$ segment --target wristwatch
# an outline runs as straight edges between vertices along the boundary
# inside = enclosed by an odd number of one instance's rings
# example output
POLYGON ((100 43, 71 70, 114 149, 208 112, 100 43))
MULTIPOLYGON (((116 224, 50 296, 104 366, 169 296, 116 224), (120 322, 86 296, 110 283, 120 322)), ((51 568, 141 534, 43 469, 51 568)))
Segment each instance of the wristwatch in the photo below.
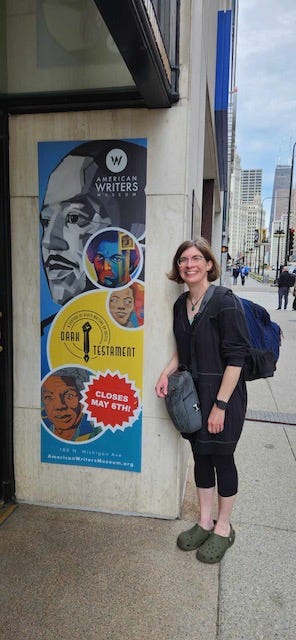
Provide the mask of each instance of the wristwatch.
POLYGON ((216 406, 220 409, 225 410, 226 410, 228 406, 228 402, 223 401, 216 398, 215 401, 216 406))

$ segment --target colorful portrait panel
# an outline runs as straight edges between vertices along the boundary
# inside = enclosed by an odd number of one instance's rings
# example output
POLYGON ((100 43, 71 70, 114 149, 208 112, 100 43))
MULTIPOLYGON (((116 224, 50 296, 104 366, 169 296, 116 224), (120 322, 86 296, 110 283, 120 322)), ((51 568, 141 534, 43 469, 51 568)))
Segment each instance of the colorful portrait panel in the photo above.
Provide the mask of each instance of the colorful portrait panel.
POLYGON ((143 265, 143 259, 140 246, 134 237, 129 233, 121 229, 115 228, 109 228, 100 232, 90 239, 86 246, 84 254, 85 271, 88 277, 95 286, 110 289, 122 287, 138 277, 143 265))
POLYGON ((97 467, 140 472, 142 440, 143 333, 144 323, 145 248, 147 140, 139 138, 128 140, 48 141, 38 143, 40 225, 40 297, 41 321, 41 461, 48 463, 97 467))
POLYGON ((138 281, 133 283, 122 289, 118 289, 110 293, 108 301, 109 309, 110 314, 115 323, 123 327, 130 329, 142 327, 144 323, 144 285, 138 281))

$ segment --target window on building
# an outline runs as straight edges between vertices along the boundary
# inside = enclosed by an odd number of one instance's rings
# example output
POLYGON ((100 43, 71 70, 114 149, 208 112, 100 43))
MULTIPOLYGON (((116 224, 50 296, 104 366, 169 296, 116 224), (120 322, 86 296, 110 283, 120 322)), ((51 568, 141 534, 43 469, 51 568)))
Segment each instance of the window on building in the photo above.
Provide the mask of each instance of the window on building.
POLYGON ((36 0, 35 2, 0 0, 1 30, 1 49, 0 85, 2 93, 15 94, 87 90, 115 87, 134 87, 135 83, 106 26, 93 0, 36 0))

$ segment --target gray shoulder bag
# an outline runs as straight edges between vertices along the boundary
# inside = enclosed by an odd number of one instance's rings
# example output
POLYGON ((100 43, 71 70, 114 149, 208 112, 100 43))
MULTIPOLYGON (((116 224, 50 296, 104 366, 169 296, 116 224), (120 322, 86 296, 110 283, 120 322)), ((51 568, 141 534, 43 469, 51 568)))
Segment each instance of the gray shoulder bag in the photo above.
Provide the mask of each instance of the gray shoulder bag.
POLYGON ((199 400, 198 396, 191 373, 185 368, 179 367, 177 371, 170 375, 168 379, 168 392, 165 398, 165 402, 168 413, 176 429, 181 433, 193 433, 202 428, 202 419, 199 400))
MULTIPOLYGON (((202 418, 198 394, 193 380, 198 378, 195 369, 195 361, 193 357, 191 360, 191 369, 192 373, 185 367, 181 365, 176 371, 168 377, 168 392, 165 398, 166 409, 174 425, 179 432, 188 434, 193 433, 201 429, 202 425, 202 418)), ((204 297, 199 313, 201 314, 214 293, 215 289, 215 285, 210 285, 204 297)))

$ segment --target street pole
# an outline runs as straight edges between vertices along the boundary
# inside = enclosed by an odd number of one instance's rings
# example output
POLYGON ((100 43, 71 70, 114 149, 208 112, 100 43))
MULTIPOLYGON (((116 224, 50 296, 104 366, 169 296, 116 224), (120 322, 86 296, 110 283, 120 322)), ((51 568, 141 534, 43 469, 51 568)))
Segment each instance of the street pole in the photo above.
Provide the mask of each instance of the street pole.
POLYGON ((285 230, 281 229, 281 224, 279 224, 279 229, 275 232, 274 237, 276 237, 278 238, 277 255, 276 274, 276 283, 278 279, 279 265, 279 259, 280 241, 281 239, 284 235, 284 231, 285 230))
POLYGON ((291 166, 290 180, 289 195, 288 207, 287 218, 286 237, 285 252, 285 266, 289 260, 289 230, 290 226, 291 204, 292 188, 293 182, 293 178, 294 158, 294 154, 295 152, 296 140, 293 145, 292 157, 291 166))
POLYGON ((262 236, 262 227, 263 209, 263 204, 264 200, 269 199, 268 197, 266 198, 265 198, 261 201, 260 218, 259 238, 258 255, 258 275, 260 271, 260 256, 261 252, 262 236))
POLYGON ((276 282, 278 279, 279 262, 279 255, 280 239, 281 237, 279 233, 278 235, 278 239, 277 256, 276 273, 276 282))
MULTIPOLYGON (((263 198, 261 202, 260 217, 259 239, 258 250, 258 265, 257 272, 259 275, 260 271, 260 266, 261 248, 263 233, 262 227, 263 213, 264 209, 263 207, 264 201, 272 199, 272 196, 268 196, 263 198)), ((265 245, 264 247, 264 251, 262 267, 262 273, 264 269, 265 248, 265 245)))
POLYGON ((264 277, 264 271, 265 255, 265 241, 263 244, 263 255, 262 266, 261 273, 263 279, 264 277))
POLYGON ((258 244, 256 253, 257 267, 257 272, 259 275, 260 270, 259 266, 260 256, 260 244, 258 244))

